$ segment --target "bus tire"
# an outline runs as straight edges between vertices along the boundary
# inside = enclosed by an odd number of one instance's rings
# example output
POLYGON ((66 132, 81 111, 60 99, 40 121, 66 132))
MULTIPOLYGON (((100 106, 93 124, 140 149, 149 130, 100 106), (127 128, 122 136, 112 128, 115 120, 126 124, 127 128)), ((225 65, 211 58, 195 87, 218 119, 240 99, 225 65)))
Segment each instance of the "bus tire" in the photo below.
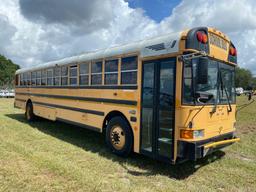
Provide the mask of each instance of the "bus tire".
POLYGON ((133 136, 132 131, 129 125, 125 119, 119 116, 118 116, 111 119, 106 128, 106 142, 111 151, 115 154, 119 156, 125 157, 129 155, 132 149, 133 143, 133 136))
POLYGON ((26 120, 30 122, 34 121, 36 118, 36 117, 33 111, 33 106, 32 102, 28 102, 26 106, 26 110, 25 115, 26 120))

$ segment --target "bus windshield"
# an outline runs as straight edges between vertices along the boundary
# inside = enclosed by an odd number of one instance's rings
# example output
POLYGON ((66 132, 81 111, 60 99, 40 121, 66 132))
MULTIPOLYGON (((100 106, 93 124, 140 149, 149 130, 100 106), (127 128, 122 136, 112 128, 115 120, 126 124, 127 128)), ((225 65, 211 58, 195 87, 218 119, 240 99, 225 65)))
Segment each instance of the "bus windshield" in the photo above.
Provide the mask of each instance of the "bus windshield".
POLYGON ((208 68, 208 74, 207 82, 203 84, 198 83, 197 79, 199 78, 196 71, 198 67, 199 59, 192 59, 192 60, 184 62, 184 66, 183 75, 184 78, 183 83, 183 103, 191 105, 196 104, 196 105, 201 103, 196 99, 195 93, 205 93, 212 96, 205 104, 222 104, 235 103, 235 67, 215 60, 209 59, 208 68))

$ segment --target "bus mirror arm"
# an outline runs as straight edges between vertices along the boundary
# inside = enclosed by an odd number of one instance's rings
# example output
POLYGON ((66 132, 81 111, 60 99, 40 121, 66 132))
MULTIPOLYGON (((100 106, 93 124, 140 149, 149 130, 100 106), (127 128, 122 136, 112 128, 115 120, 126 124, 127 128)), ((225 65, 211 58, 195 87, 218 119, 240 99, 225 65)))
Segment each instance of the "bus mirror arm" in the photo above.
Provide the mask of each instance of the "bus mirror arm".
POLYGON ((202 51, 196 51, 196 52, 185 54, 178 57, 179 61, 185 62, 189 60, 192 60, 193 59, 207 56, 206 52, 202 51))

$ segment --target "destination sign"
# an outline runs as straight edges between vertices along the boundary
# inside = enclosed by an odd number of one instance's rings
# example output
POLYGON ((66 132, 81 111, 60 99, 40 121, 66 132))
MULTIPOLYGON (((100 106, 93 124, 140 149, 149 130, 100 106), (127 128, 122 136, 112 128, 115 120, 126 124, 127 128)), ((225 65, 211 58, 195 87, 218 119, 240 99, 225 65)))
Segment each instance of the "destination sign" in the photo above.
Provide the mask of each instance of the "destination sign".
POLYGON ((212 33, 209 33, 209 40, 210 44, 218 47, 226 51, 227 51, 228 44, 227 41, 216 35, 212 33))

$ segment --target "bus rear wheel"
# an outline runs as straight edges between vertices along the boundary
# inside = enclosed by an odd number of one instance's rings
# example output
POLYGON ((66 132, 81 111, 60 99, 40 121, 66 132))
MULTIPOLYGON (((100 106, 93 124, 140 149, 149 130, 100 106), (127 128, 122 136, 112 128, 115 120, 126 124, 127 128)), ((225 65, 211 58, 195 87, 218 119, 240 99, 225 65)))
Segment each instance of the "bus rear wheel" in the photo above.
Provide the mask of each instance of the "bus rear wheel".
POLYGON ((36 116, 34 114, 33 109, 33 105, 30 101, 29 103, 27 103, 26 107, 25 118, 28 119, 26 120, 30 122, 35 120, 36 116))
POLYGON ((121 117, 115 117, 111 119, 107 126, 106 131, 106 142, 111 151, 115 154, 125 157, 129 155, 132 149, 133 143, 132 131, 130 127, 126 121, 121 117))

